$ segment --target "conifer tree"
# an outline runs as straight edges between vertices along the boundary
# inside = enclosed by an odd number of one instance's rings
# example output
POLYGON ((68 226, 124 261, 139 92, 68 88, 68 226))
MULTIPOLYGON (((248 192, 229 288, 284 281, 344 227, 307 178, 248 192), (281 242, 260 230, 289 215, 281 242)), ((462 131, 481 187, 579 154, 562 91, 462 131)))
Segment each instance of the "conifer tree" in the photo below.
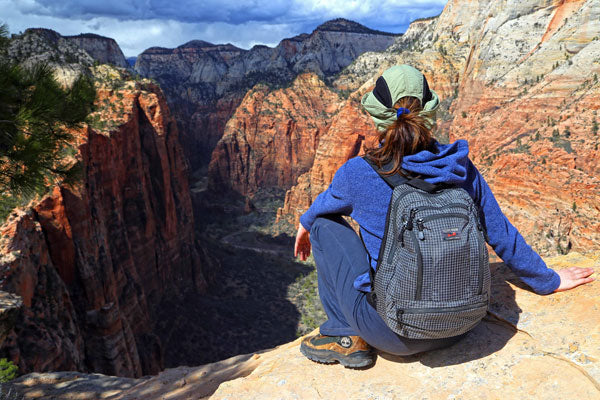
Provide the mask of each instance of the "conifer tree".
POLYGON ((95 96, 95 89, 89 77, 81 75, 70 88, 63 88, 54 77, 52 68, 42 62, 27 69, 7 57, 7 51, 10 41, 6 25, 0 25, 0 209, 0 219, 13 204, 16 198, 30 197, 34 194, 43 192, 51 185, 59 181, 71 183, 78 179, 77 166, 65 159, 68 154, 73 154, 71 130, 80 127, 92 109, 95 96))

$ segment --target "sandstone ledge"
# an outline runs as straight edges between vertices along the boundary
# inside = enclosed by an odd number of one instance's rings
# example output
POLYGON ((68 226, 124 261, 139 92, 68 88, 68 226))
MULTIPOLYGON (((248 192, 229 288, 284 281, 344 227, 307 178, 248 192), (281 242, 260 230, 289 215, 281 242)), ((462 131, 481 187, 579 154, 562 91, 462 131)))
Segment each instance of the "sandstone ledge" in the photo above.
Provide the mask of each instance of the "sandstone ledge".
MULTIPOLYGON (((107 390, 103 391, 98 375, 77 374, 79 382, 96 380, 96 390, 86 394, 71 390, 59 390, 58 386, 69 387, 64 378, 52 380, 52 374, 23 376, 15 384, 29 398, 44 396, 60 399, 99 398, 122 399, 210 399, 317 399, 407 399, 495 399, 500 398, 597 399, 600 395, 600 283, 594 282, 571 291, 541 297, 529 291, 501 264, 493 264, 493 298, 489 315, 461 342, 450 348, 404 358, 380 354, 374 367, 364 370, 346 369, 338 365, 320 365, 307 360, 298 351, 299 340, 260 354, 239 356, 216 363, 193 368, 182 367, 165 371, 156 377, 140 380, 131 387, 129 381, 118 394, 111 383, 114 378, 106 377, 107 390)), ((574 266, 600 268, 600 252, 583 255, 575 253, 545 260, 556 269, 574 266)))

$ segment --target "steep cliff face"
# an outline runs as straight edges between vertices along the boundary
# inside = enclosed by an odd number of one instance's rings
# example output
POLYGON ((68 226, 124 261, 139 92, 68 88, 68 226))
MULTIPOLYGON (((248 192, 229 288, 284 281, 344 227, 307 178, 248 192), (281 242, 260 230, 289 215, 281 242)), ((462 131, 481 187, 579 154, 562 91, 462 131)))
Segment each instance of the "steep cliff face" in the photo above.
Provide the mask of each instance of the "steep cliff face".
MULTIPOLYGON (((598 109, 600 90, 600 3, 593 1, 512 1, 507 4, 495 1, 469 2, 449 1, 439 18, 413 23, 406 34, 384 52, 363 54, 338 76, 334 84, 340 88, 356 91, 356 97, 373 88, 375 78, 392 64, 407 63, 419 68, 426 74, 431 85, 443 98, 436 135, 441 140, 469 139, 470 156, 489 182, 505 212, 537 250, 545 254, 562 253, 572 248, 580 250, 600 245, 600 201, 597 158, 600 139, 598 109)), ((319 192, 323 186, 313 188, 307 179, 300 178, 298 185, 286 195, 286 203, 279 216, 290 215, 294 221, 308 206, 296 193, 319 192)), ((314 165, 310 173, 319 175, 321 167, 314 165)))
POLYGON ((214 150, 209 168, 210 185, 216 190, 227 188, 235 190, 244 195, 253 194, 257 189, 275 186, 289 188, 294 184, 299 176, 308 170, 312 164, 320 138, 329 127, 332 117, 338 110, 341 100, 337 94, 328 88, 316 75, 307 73, 297 77, 290 87, 285 89, 271 90, 265 85, 258 85, 248 92, 233 116, 227 123, 224 134, 214 150))
POLYGON ((312 168, 298 178, 298 183, 286 192, 284 206, 276 212, 278 221, 285 220, 296 225, 302 210, 307 209, 317 196, 328 187, 337 169, 347 160, 361 153, 365 144, 369 146, 373 144, 375 136, 371 134, 374 128, 370 117, 360 109, 359 98, 353 97, 347 101, 337 114, 333 118, 331 125, 319 141, 312 168))
POLYGON ((187 177, 188 171, 177 136, 177 128, 159 88, 148 82, 123 81, 124 77, 117 71, 101 65, 94 74, 110 81, 99 85, 97 103, 99 109, 92 117, 92 125, 76 132, 79 159, 83 170, 82 182, 75 187, 59 186, 27 210, 15 212, 2 228, 0 289, 21 296, 23 300, 23 311, 2 349, 24 371, 77 370, 102 372, 110 375, 139 376, 160 371, 163 365, 161 341, 154 333, 156 308, 163 297, 191 291, 201 293, 206 290, 212 264, 196 241, 194 230, 194 218, 187 177))
POLYGON ((136 61, 135 70, 143 76, 155 78, 165 91, 172 109, 181 125, 182 139, 187 156, 193 169, 209 162, 212 151, 223 133, 223 128, 248 89, 259 82, 280 85, 289 83, 298 74, 305 71, 313 72, 322 77, 335 74, 365 51, 383 50, 394 42, 396 35, 371 30, 361 25, 345 20, 334 20, 321 25, 310 34, 304 34, 282 41, 275 48, 256 46, 249 50, 243 50, 229 44, 215 45, 201 41, 192 41, 175 49, 151 48, 140 54, 136 61))
MULTIPOLYGON (((151 379, 136 380, 62 372, 51 374, 30 374, 19 378, 14 386, 27 396, 46 399, 65 399, 102 397, 125 400, 174 398, 181 399, 234 399, 242 398, 263 399, 301 399, 324 398, 328 399, 369 398, 393 399, 504 398, 562 398, 596 399, 600 393, 600 369, 597 361, 600 356, 600 312, 596 306, 600 285, 597 281, 569 291, 546 296, 539 296, 525 289, 503 264, 492 264, 493 277, 490 309, 487 316, 459 342, 451 347, 406 357, 399 357, 380 352, 372 368, 360 370, 347 369, 339 365, 322 365, 309 360, 299 352, 300 339, 266 352, 239 356, 208 365, 170 369, 151 379)), ((549 265, 557 269, 573 266, 598 268, 599 252, 583 255, 575 253, 546 260, 549 265)))
POLYGON ((89 55, 100 63, 105 64, 110 64, 119 67, 126 68, 130 67, 120 48, 114 39, 94 34, 88 33, 74 36, 66 36, 64 37, 67 41, 75 43, 79 47, 86 51, 89 55))

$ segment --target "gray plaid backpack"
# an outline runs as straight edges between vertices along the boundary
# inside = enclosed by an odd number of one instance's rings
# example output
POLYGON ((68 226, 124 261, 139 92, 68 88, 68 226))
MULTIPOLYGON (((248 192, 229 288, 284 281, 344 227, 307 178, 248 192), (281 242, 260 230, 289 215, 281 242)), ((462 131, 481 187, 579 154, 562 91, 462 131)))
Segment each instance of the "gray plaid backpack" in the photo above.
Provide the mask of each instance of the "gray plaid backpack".
POLYGON ((376 271, 371 270, 372 291, 367 298, 390 328, 401 336, 416 339, 429 339, 444 338, 459 335, 473 328, 486 314, 489 300, 490 288, 489 256, 486 246, 486 235, 480 222, 478 208, 466 191, 460 187, 445 185, 433 185, 421 179, 404 177, 400 175, 386 175, 379 169, 368 158, 363 157, 392 188, 393 192, 387 214, 385 232, 378 258, 376 271))

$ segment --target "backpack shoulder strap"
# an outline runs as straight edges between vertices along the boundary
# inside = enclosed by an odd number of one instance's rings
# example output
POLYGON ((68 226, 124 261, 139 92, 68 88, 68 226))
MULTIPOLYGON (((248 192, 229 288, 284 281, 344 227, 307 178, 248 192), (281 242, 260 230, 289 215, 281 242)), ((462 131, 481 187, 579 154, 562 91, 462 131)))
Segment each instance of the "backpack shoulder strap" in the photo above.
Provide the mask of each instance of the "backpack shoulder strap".
POLYGON ((403 176, 399 174, 390 175, 385 173, 386 171, 390 171, 392 167, 391 163, 384 165, 381 169, 371 160, 366 156, 361 157, 368 163, 389 186, 393 189, 398 186, 402 184, 407 184, 412 187, 420 189, 429 193, 433 193, 439 189, 439 187, 424 180, 417 177, 412 177, 408 178, 403 176))

